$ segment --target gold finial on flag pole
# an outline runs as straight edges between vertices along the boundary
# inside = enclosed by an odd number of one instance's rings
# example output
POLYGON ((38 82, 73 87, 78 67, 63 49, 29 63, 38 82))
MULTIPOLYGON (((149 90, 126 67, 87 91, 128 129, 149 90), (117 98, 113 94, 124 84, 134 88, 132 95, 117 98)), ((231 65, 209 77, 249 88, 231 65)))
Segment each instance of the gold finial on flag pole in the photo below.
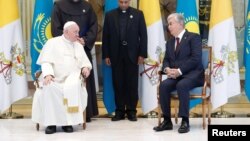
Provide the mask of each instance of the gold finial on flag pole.
POLYGON ((13 109, 12 108, 12 104, 9 109, 9 112, 5 113, 1 115, 0 114, 0 119, 19 119, 25 117, 23 115, 16 113, 12 111, 13 109))
POLYGON ((221 106, 220 109, 220 111, 216 112, 211 114, 211 117, 220 118, 230 118, 235 117, 235 114, 228 112, 224 110, 224 106, 221 106))

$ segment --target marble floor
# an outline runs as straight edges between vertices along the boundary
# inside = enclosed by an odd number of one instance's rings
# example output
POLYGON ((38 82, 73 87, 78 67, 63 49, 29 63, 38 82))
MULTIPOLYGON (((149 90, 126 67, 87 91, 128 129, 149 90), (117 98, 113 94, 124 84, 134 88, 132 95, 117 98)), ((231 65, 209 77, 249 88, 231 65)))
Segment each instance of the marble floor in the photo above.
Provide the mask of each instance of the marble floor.
MULTIPOLYGON (((131 122, 127 120, 120 121, 116 122, 111 122, 109 118, 97 118, 92 120, 92 122, 87 124, 86 130, 83 130, 80 125, 74 126, 75 132, 71 133, 63 133, 60 127, 57 128, 57 133, 50 135, 43 134, 45 127, 41 127, 39 131, 36 131, 35 124, 29 119, 0 119, 0 140, 3 141, 66 141, 207 141, 207 130, 203 130, 201 125, 202 119, 200 118, 191 118, 190 121, 191 127, 189 133, 185 134, 179 134, 177 131, 179 125, 174 124, 174 130, 168 131, 159 132, 155 132, 151 129, 157 124, 157 118, 139 118, 137 122, 131 122)), ((250 118, 213 118, 212 121, 213 124, 250 124, 250 118)))

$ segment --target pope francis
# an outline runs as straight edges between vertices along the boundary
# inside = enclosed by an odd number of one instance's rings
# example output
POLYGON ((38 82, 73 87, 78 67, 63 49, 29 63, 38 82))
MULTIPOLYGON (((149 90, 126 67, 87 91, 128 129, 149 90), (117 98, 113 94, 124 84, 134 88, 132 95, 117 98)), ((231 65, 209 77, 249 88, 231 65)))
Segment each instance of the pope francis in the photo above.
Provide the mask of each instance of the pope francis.
POLYGON ((92 66, 83 49, 82 44, 84 44, 79 37, 79 27, 74 21, 70 21, 64 24, 64 28, 63 35, 50 39, 46 43, 43 48, 37 61, 37 64, 41 65, 42 74, 39 79, 40 88, 36 90, 33 101, 32 114, 32 121, 47 126, 45 130, 45 134, 52 134, 56 132, 56 126, 62 126, 63 131, 69 133, 74 131, 72 125, 83 123, 83 111, 85 110, 87 103, 87 92, 82 80, 87 77, 88 77, 92 66))

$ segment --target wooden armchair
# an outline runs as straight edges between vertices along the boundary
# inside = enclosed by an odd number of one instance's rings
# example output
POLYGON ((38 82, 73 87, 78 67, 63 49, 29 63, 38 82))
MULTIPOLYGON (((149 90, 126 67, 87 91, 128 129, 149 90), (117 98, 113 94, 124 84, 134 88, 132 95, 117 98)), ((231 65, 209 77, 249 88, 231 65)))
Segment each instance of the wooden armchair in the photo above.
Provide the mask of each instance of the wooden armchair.
MULTIPOLYGON (((190 91, 190 99, 201 99, 202 101, 202 110, 203 123, 202 125, 204 130, 206 127, 206 123, 205 119, 206 117, 206 113, 207 113, 208 119, 208 124, 212 123, 211 122, 210 104, 211 88, 210 82, 211 78, 211 64, 212 48, 206 46, 202 48, 202 62, 205 72, 205 81, 203 86, 201 87, 197 87, 191 90, 190 91), (205 108, 207 108, 207 111, 206 110, 205 108)), ((159 73, 160 77, 159 78, 158 93, 158 124, 162 123, 161 122, 161 116, 162 116, 161 112, 159 96, 159 86, 162 80, 162 75, 166 75, 164 72, 160 71, 159 73)), ((174 111, 175 121, 177 124, 178 120, 178 116, 177 104, 174 104, 174 111)), ((176 90, 171 93, 171 100, 178 100, 178 95, 176 90)))
MULTIPOLYGON (((34 84, 36 87, 36 89, 41 89, 41 86, 38 84, 42 82, 39 82, 39 78, 42 73, 42 71, 39 71, 35 73, 35 79, 36 77, 34 84)), ((84 122, 82 126, 84 131, 86 128, 86 108, 83 113, 83 120, 84 122)), ((40 127, 39 123, 36 123, 36 128, 38 132, 40 127)), ((40 97, 38 96, 36 97, 36 95, 34 95, 34 99, 33 100, 35 99, 35 97, 37 98, 36 99, 40 97)), ((33 103, 32 107, 33 105, 34 107, 34 102, 33 103)), ((86 82, 85 79, 83 80, 86 82)), ((86 83, 84 84, 86 85, 86 83)))

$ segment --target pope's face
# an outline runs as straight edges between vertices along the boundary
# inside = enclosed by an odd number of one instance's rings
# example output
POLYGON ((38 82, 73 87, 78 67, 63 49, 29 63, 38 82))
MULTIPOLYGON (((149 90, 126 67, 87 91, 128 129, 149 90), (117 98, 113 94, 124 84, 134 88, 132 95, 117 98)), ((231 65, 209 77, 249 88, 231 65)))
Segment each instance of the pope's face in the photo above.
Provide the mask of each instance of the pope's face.
POLYGON ((79 36, 79 27, 76 25, 71 25, 73 26, 69 27, 68 31, 67 34, 68 32, 68 37, 71 42, 74 42, 78 40, 79 36))

